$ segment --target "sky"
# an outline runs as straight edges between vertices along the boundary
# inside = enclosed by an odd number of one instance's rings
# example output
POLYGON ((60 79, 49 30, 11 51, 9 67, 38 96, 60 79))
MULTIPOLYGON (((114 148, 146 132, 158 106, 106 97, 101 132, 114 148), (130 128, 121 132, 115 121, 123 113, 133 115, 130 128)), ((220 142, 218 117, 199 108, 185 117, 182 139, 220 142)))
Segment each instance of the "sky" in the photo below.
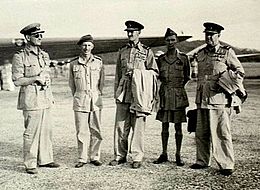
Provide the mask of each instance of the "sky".
POLYGON ((169 27, 179 34, 192 35, 194 40, 200 39, 204 39, 203 28, 203 22, 215 22, 222 25, 225 29, 222 33, 221 40, 237 47, 246 48, 254 48, 260 50, 260 13, 259 9, 260 5, 260 0, 1 0, 0 5, 1 9, 0 14, 0 38, 11 38, 22 37, 19 31, 25 26, 31 23, 37 22, 41 23, 41 28, 46 31, 44 37, 80 37, 89 33, 94 37, 126 37, 124 22, 127 20, 134 20, 143 24, 145 28, 142 32, 141 36, 163 36, 167 28, 169 27))

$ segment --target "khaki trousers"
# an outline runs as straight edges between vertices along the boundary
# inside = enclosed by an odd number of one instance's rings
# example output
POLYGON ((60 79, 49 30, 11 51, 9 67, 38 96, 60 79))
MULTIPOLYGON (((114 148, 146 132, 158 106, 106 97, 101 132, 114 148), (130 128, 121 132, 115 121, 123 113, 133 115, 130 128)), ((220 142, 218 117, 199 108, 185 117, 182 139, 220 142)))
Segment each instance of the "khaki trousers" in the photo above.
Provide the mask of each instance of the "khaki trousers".
POLYGON ((101 132, 100 116, 101 111, 86 112, 74 111, 76 129, 76 133, 78 145, 78 150, 79 162, 87 163, 89 157, 90 161, 96 160, 100 160, 100 147, 102 139, 101 132), (90 134, 89 136, 88 131, 88 129, 90 134))
POLYGON ((231 123, 230 119, 231 113, 231 108, 224 108, 222 109, 198 109, 198 116, 196 132, 197 157, 197 163, 204 166, 210 166, 211 162, 210 158, 212 154, 220 168, 223 169, 234 169, 234 156, 232 140, 231 131, 231 123))
POLYGON ((130 104, 117 103, 116 118, 114 132, 114 151, 115 159, 118 160, 124 158, 126 158, 128 151, 128 138, 130 131, 131 127, 132 129, 132 135, 130 143, 129 152, 134 162, 135 161, 141 162, 143 158, 144 154, 144 135, 146 119, 145 117, 136 117, 136 115, 132 113, 130 113, 130 104))
POLYGON ((52 132, 51 125, 52 127, 50 109, 40 109, 42 110, 28 111, 23 110, 24 120, 25 130, 23 135, 24 145, 24 163, 26 168, 35 168, 37 167, 37 163, 40 165, 44 165, 53 162, 53 157, 52 136, 52 132))

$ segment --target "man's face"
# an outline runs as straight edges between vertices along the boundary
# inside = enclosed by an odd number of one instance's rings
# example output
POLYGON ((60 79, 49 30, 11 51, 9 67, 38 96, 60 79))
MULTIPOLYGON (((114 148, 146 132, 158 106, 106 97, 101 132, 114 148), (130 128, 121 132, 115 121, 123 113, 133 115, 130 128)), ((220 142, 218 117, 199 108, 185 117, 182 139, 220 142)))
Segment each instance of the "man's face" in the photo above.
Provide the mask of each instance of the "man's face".
POLYGON ((129 40, 133 42, 134 42, 139 40, 140 31, 127 31, 127 35, 129 40))
POLYGON ((211 46, 215 46, 219 44, 219 40, 220 34, 216 33, 206 32, 205 35, 205 40, 206 44, 211 46))
POLYGON ((36 46, 40 46, 42 41, 42 33, 38 33, 34 34, 27 35, 27 37, 26 37, 28 42, 32 45, 36 46))
POLYGON ((175 44, 179 41, 178 40, 176 35, 171 35, 173 36, 169 36, 165 38, 165 42, 168 49, 174 49, 175 48, 175 44))
POLYGON ((81 51, 83 54, 84 55, 89 55, 94 47, 94 44, 91 42, 84 42, 79 46, 81 47, 81 51))

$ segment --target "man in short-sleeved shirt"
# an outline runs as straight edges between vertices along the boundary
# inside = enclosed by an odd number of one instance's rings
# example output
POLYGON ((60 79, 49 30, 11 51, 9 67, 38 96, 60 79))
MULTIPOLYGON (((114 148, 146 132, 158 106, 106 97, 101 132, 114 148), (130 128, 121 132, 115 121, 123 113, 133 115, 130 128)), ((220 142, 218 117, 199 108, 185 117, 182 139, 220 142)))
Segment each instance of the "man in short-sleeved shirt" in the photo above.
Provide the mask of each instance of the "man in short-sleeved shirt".
POLYGON ((40 23, 34 23, 27 26, 19 32, 24 35, 27 41, 26 46, 14 55, 12 63, 12 78, 16 86, 20 86, 17 109, 23 110, 25 129, 23 137, 24 139, 24 163, 26 168, 26 172, 30 174, 37 174, 37 164, 41 167, 48 167, 55 168, 60 166, 53 161, 52 136, 50 107, 53 103, 53 98, 50 83, 51 85, 49 70, 49 65, 50 61, 48 53, 47 53, 40 48, 43 32, 40 28, 40 23))

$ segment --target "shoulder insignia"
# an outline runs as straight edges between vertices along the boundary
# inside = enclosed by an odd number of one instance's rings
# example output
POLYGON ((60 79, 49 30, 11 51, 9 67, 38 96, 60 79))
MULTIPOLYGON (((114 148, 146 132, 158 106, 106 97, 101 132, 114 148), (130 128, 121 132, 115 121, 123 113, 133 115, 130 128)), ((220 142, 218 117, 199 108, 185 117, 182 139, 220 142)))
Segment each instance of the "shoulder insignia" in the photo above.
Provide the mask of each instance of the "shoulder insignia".
POLYGON ((143 44, 141 44, 143 48, 147 49, 148 50, 151 48, 143 44))
POLYGON ((78 59, 80 57, 77 57, 79 56, 75 57, 69 60, 68 63, 70 63, 78 59))
POLYGON ((22 53, 26 50, 22 49, 19 49, 21 50, 17 50, 16 53, 17 54, 22 53))
POLYGON ((189 57, 184 53, 182 52, 179 52, 180 55, 185 57, 189 57))
POLYGON ((119 51, 123 50, 123 49, 127 48, 127 45, 122 46, 120 49, 119 47, 119 51))
POLYGON ((102 61, 102 58, 98 56, 94 55, 94 59, 95 58, 99 60, 102 61))
POLYGON ((231 47, 227 45, 223 46, 220 46, 223 48, 229 50, 231 47))

